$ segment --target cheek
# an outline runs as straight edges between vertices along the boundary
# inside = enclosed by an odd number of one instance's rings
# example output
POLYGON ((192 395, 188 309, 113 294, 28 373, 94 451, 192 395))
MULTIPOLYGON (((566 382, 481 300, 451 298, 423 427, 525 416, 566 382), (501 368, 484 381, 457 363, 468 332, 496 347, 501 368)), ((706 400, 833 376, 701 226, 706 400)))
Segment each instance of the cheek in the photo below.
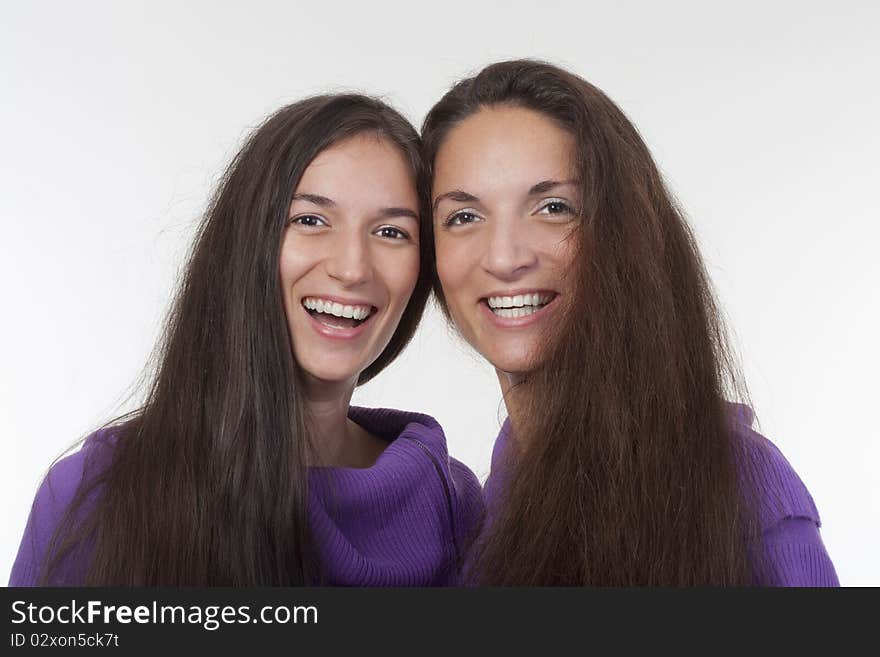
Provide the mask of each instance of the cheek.
POLYGON ((578 266, 577 260, 579 252, 577 240, 579 236, 575 235, 571 235, 560 243, 558 250, 558 257, 561 267, 565 273, 567 278, 571 275, 576 275, 575 270, 578 266))
POLYGON ((453 304, 457 295, 461 294, 470 279, 470 272, 469 253, 473 256, 474 250, 469 248, 463 243, 450 243, 445 240, 438 240, 436 247, 436 253, 437 273, 448 304, 453 304))
POLYGON ((566 271, 574 264, 575 252, 576 251, 573 239, 569 238, 556 244, 552 252, 553 256, 553 260, 558 267, 566 271))
POLYGON ((543 254, 542 258, 552 269, 567 273, 574 264, 577 248, 577 234, 572 232, 572 228, 554 226, 535 236, 535 241, 538 246, 538 250, 543 254))
POLYGON ((315 265, 316 253, 314 249, 310 252, 299 245, 293 236, 289 236, 284 239, 279 259, 279 277, 286 311, 288 304, 292 301, 290 297, 292 287, 315 265))
POLYGON ((420 262, 418 249, 413 249, 407 252, 396 254, 390 258, 385 258, 380 270, 382 272, 391 297, 391 303, 400 307, 401 312, 406 305, 417 283, 420 269, 420 262))
POLYGON ((470 249, 462 243, 437 247, 437 274, 442 288, 447 310, 454 325, 470 344, 474 344, 474 337, 470 328, 475 320, 469 313, 476 309, 475 305, 469 302, 474 296, 472 288, 476 278, 474 273, 473 262, 476 251, 472 244, 470 249))

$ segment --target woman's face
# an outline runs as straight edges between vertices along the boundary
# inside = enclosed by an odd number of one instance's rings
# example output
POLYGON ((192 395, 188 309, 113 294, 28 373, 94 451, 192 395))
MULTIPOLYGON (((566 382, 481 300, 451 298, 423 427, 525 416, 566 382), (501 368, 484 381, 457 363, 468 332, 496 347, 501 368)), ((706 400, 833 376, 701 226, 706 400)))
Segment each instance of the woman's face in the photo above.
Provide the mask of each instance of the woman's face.
POLYGON ((483 109, 458 124, 447 135, 435 157, 432 199, 438 273, 451 317, 466 340, 500 372, 515 374, 527 372, 535 366, 548 330, 569 290, 564 275, 571 262, 574 250, 573 238, 569 238, 576 221, 579 192, 574 163, 574 137, 542 114, 522 108, 499 106, 483 109))
POLYGON ((289 210, 289 221, 281 248, 280 273, 286 317, 296 360, 307 375, 320 382, 346 382, 353 386, 359 376, 384 350, 396 329, 416 283, 419 271, 419 242, 418 201, 412 169, 399 149, 385 138, 364 133, 324 149, 307 167, 294 193, 289 210))

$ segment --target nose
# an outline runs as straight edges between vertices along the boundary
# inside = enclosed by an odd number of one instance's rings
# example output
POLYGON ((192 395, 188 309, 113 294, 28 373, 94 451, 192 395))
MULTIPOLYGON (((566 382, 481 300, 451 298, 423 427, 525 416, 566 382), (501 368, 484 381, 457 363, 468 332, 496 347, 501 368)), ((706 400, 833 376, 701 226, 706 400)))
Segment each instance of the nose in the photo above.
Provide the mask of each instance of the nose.
POLYGON ((372 263, 369 250, 369 246, 364 236, 356 234, 352 231, 348 234, 339 234, 332 245, 331 252, 325 262, 325 268, 328 275, 346 288, 353 288, 368 282, 372 276, 372 263))
POLYGON ((488 243, 485 252, 483 265, 485 270, 497 278, 506 281, 514 280, 532 269, 537 264, 537 256, 532 244, 531 245, 523 231, 517 226, 515 221, 499 221, 493 222, 488 232, 488 243))

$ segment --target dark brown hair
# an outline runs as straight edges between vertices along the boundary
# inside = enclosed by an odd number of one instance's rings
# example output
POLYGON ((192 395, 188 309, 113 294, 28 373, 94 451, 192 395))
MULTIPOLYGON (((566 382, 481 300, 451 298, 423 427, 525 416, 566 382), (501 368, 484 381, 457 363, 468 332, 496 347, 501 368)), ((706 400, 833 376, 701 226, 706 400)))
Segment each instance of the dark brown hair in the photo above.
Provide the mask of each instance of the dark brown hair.
MULTIPOLYGON (((419 185, 425 182, 418 135, 404 117, 380 101, 358 94, 316 96, 278 110, 253 133, 227 170, 200 227, 156 357, 157 370, 143 407, 97 435, 112 458, 85 478, 54 538, 42 575, 43 583, 52 583, 54 571, 75 555, 91 557, 85 583, 104 586, 257 585, 289 585, 320 582, 320 565, 312 550, 307 519, 308 422, 301 391, 301 374, 294 359, 282 301, 279 272, 280 249, 292 195, 307 166, 323 149, 357 134, 372 133, 395 144, 405 156, 419 185), (90 513, 88 498, 96 498, 90 513)), ((358 383, 366 382, 396 358, 413 335, 430 291, 430 269, 425 265, 397 329, 386 349, 362 374, 358 383)), ((430 240, 420 239, 423 264, 430 240)), ((431 211, 420 208, 423 230, 431 211)))
MULTIPOLYGON (((508 393, 516 401, 515 434, 507 488, 493 523, 474 547, 471 574, 479 583, 493 585, 737 585, 751 582, 747 546, 756 534, 751 503, 739 488, 732 422, 724 397, 745 396, 695 238, 670 195, 647 148, 634 126, 604 93, 576 75, 536 60, 495 63, 455 85, 430 111, 421 130, 429 169, 450 129, 484 108, 508 104, 541 113, 575 136, 577 174, 582 187, 577 228, 570 238, 576 240, 572 290, 556 333, 549 337, 536 369, 508 393)), ((445 310, 443 291, 435 274, 435 292, 445 310)))

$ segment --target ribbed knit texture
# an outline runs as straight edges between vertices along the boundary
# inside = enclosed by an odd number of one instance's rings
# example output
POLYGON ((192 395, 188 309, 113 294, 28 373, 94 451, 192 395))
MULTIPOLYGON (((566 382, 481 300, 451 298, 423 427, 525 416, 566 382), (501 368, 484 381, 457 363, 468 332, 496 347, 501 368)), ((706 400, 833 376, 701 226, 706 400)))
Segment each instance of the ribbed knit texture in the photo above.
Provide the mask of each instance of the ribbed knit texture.
MULTIPOLYGON (((323 585, 386 586, 444 585, 456 583, 460 558, 458 551, 477 529, 484 509, 478 480, 468 468, 448 455, 445 437, 437 421, 426 415, 388 409, 350 408, 349 417, 369 431, 389 441, 389 445, 371 468, 309 468, 309 515, 315 547, 324 571, 323 585)), ((10 579, 9 586, 35 586, 50 539, 95 453, 104 443, 94 435, 86 440, 82 449, 58 462, 50 471, 36 495, 10 579)), ((66 560, 53 585, 81 585, 89 556, 85 555, 66 560)))
MULTIPOLYGON (((806 487, 780 451, 769 440, 752 429, 753 413, 746 405, 729 404, 737 439, 735 445, 741 485, 755 492, 757 517, 761 535, 759 544, 752 546, 752 561, 756 586, 799 586, 806 587, 839 586, 837 575, 821 539, 819 529, 821 522, 814 502, 806 487)), ((507 418, 499 433, 493 451, 491 473, 484 486, 484 496, 486 503, 486 519, 484 528, 490 527, 504 496, 510 470, 506 449, 510 441, 510 422, 507 418)))
POLYGON ((772 442, 752 428, 754 415, 751 409, 742 404, 730 404, 737 438, 735 442, 741 486, 754 492, 757 505, 757 518, 761 534, 760 545, 754 546, 752 560, 756 584, 760 586, 793 586, 810 587, 839 586, 838 577, 820 536, 821 519, 813 499, 805 485, 781 452, 772 442))

